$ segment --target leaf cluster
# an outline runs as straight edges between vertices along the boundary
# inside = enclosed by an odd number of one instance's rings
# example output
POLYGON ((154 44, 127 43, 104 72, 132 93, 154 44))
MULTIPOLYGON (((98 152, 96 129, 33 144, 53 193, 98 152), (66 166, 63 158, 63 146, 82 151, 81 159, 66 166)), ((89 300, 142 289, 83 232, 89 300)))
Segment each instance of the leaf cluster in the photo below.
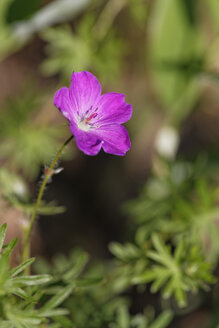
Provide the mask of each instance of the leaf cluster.
POLYGON ((182 161, 168 164, 167 173, 161 176, 155 175, 149 179, 138 198, 129 202, 124 206, 124 210, 133 218, 139 227, 136 233, 136 241, 141 244, 144 240, 150 236, 152 232, 157 232, 167 236, 171 239, 173 243, 177 243, 177 238, 186 237, 192 243, 198 245, 203 251, 206 257, 212 261, 216 261, 219 254, 218 243, 219 229, 217 229, 217 221, 218 211, 217 207, 219 194, 218 191, 218 181, 213 177, 208 176, 209 164, 199 160, 195 163, 191 163, 182 161))
POLYGON ((144 273, 139 276, 134 278, 133 282, 138 284, 152 282, 151 291, 154 293, 162 288, 162 295, 164 299, 168 299, 173 294, 179 306, 184 308, 187 304, 186 297, 187 292, 197 293, 199 289, 209 290, 208 284, 216 282, 211 273, 211 264, 206 262, 204 257, 196 246, 188 246, 183 239, 179 242, 173 254, 171 248, 164 244, 158 236, 155 234, 151 236, 154 249, 147 252, 147 257, 152 261, 144 273))
MULTIPOLYGON (((51 274, 45 273, 45 265, 43 274, 27 275, 23 274, 24 270, 33 263, 35 259, 31 258, 14 268, 10 268, 10 262, 11 254, 16 244, 17 239, 15 239, 7 245, 3 245, 6 232, 6 224, 3 224, 0 229, 0 327, 10 328, 51 327, 56 328, 73 327, 73 323, 69 318, 70 309, 59 307, 63 302, 70 298, 70 295, 84 288, 88 288, 101 282, 102 278, 98 277, 79 277, 81 274, 88 260, 87 254, 83 252, 75 252, 74 259, 70 264, 59 272, 56 271, 53 278, 51 274)), ((47 272, 50 271, 47 265, 47 272)), ((60 268, 60 260, 58 265, 60 268)))
POLYGON ((161 289, 161 294, 164 299, 173 296, 180 307, 184 307, 188 304, 187 299, 187 293, 197 293, 200 289, 208 290, 208 285, 212 284, 215 280, 212 274, 218 255, 219 231, 217 227, 218 208, 217 210, 218 194, 217 181, 207 176, 205 171, 206 167, 199 163, 193 164, 186 162, 168 163, 166 173, 161 175, 154 175, 145 186, 139 198, 126 204, 125 209, 132 217, 138 227, 135 234, 135 244, 127 243, 123 245, 116 243, 111 244, 110 250, 118 260, 118 269, 123 280, 127 279, 135 284, 151 284, 151 292, 157 292, 161 289))
MULTIPOLYGON (((40 273, 44 272, 48 272, 55 277, 55 286, 50 287, 52 291, 58 289, 58 286, 65 284, 68 279, 72 281, 79 278, 82 275, 77 284, 82 288, 75 288, 74 292, 66 300, 64 305, 69 311, 70 322, 62 317, 58 319, 62 322, 63 327, 71 327, 71 319, 74 323, 74 327, 81 328, 100 328, 105 327, 122 328, 166 328, 172 319, 172 311, 165 311, 155 318, 153 311, 146 310, 142 313, 131 315, 129 310, 130 306, 130 302, 128 298, 121 295, 121 289, 115 288, 117 278, 119 283, 120 276, 114 273, 115 266, 111 263, 106 264, 97 263, 87 267, 88 259, 88 255, 78 249, 70 253, 68 257, 61 255, 56 255, 51 264, 42 259, 38 260, 35 264, 36 271, 40 273), (97 278, 93 279, 92 276, 99 277, 103 276, 105 279, 97 278), (83 277, 83 272, 86 267, 86 275, 83 277)), ((49 289, 46 290, 49 294, 49 289)))
POLYGON ((161 289, 163 298, 167 299, 173 296, 180 307, 184 307, 188 304, 186 298, 188 293, 197 293, 200 289, 209 290, 209 284, 215 283, 215 279, 212 275, 212 264, 206 261, 200 249, 195 245, 189 244, 183 239, 179 240, 175 249, 171 248, 169 243, 165 244, 157 234, 153 234, 151 238, 146 240, 143 244, 137 246, 131 243, 122 245, 118 243, 111 243, 110 248, 111 252, 118 258, 117 267, 114 272, 114 276, 115 283, 120 282, 119 287, 124 289, 131 284, 143 285, 151 283, 151 292, 156 293, 161 289), (115 279, 118 275, 121 281, 115 279))
POLYGON ((69 72, 75 71, 88 70, 88 71, 92 69, 98 75, 104 76, 108 79, 115 79, 122 68, 122 58, 124 46, 124 42, 116 36, 115 31, 111 30, 104 40, 100 40, 93 31, 95 18, 91 15, 85 15, 77 26, 76 30, 73 32, 69 26, 61 26, 54 28, 49 28, 41 33, 41 37, 48 43, 46 48, 48 56, 41 65, 42 71, 47 75, 52 75, 60 73, 63 78, 67 80, 69 77, 69 72))
POLYGON ((54 126, 45 121, 41 122, 39 109, 41 103, 39 95, 34 91, 30 89, 26 88, 16 96, 5 102, 0 118, 0 123, 1 127, 0 136, 2 140, 0 147, 0 159, 7 161, 7 167, 12 168, 17 171, 21 171, 28 175, 29 178, 34 178, 39 172, 40 164, 49 162, 53 153, 55 152, 63 130, 54 126))
POLYGON ((175 125, 179 126, 192 110, 200 97, 202 90, 201 83, 198 83, 203 79, 213 79, 217 80, 216 76, 211 76, 212 59, 218 56, 218 37, 217 39, 218 30, 217 13, 219 9, 218 2, 213 0, 203 3, 203 9, 207 21, 211 22, 212 35, 202 32, 206 29, 205 25, 200 17, 199 8, 200 3, 197 1, 166 0, 168 1, 157 1, 150 13, 153 18, 150 23, 148 30, 150 41, 148 54, 149 62, 149 69, 151 70, 152 78, 156 85, 157 94, 164 107, 168 121, 175 125), (206 43, 206 34, 208 40, 206 43))
POLYGON ((33 258, 29 259, 15 268, 10 268, 10 255, 16 244, 17 239, 15 239, 7 245, 4 245, 4 241, 6 230, 6 224, 3 224, 0 229, 0 271, 0 323, 1 327, 9 328, 13 327, 16 328, 35 327, 39 327, 41 323, 47 322, 49 317, 53 315, 52 313, 48 314, 43 308, 37 310, 35 306, 38 302, 41 296, 40 286, 47 283, 52 279, 50 275, 46 274, 26 276, 21 274, 27 266, 31 265, 34 260, 33 258))

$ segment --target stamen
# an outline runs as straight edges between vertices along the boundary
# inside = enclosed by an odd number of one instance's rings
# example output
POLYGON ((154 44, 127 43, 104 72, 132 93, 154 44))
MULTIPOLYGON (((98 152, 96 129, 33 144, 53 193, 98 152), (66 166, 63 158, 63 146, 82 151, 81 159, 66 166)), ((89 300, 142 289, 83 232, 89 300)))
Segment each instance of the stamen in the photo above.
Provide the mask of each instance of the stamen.
POLYGON ((86 120, 85 118, 85 123, 91 122, 90 121, 91 119, 96 117, 98 114, 96 113, 91 114, 86 120))
POLYGON ((93 106, 91 106, 85 113, 85 117, 90 111, 91 109, 92 111, 93 106))

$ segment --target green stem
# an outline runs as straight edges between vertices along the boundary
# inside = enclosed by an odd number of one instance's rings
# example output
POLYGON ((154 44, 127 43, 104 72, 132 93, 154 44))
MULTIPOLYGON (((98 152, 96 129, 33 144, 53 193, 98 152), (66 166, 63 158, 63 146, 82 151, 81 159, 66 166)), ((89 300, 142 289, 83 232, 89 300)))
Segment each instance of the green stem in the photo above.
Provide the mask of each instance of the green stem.
POLYGON ((34 206, 33 212, 28 227, 24 232, 23 247, 21 258, 22 262, 28 259, 30 254, 30 238, 31 234, 38 211, 39 205, 40 207, 41 200, 43 196, 46 185, 50 177, 52 176, 54 167, 67 144, 73 139, 73 135, 71 135, 60 148, 56 154, 56 155, 51 163, 51 164, 45 173, 45 175, 38 194, 36 202, 34 206))
POLYGON ((93 29, 94 36, 101 40, 105 37, 108 31, 113 24, 113 22, 117 16, 123 8, 127 3, 127 0, 109 0, 105 6, 98 19, 93 29))

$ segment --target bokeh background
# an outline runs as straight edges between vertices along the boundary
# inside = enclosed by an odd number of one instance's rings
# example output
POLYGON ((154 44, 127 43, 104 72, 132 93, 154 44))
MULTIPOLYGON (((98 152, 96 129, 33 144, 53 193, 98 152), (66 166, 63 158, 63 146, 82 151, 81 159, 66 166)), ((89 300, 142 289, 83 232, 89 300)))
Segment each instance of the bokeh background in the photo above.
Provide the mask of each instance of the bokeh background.
MULTIPOLYGON (((124 158, 101 153, 95 157, 86 156, 78 150, 73 142, 68 146, 60 163, 64 170, 53 178, 53 183, 48 186, 33 238, 33 254, 41 255, 49 261, 59 253, 68 254, 75 247, 82 247, 95 259, 103 262, 112 258, 108 244, 114 240, 119 242, 132 241, 137 228, 144 233, 161 232, 174 243, 176 233, 190 234, 202 248, 207 259, 212 261, 216 276, 219 251, 218 210, 219 104, 219 0, 52 0, 0 0, 0 194, 0 222, 8 222, 8 239, 17 236, 22 237, 22 225, 29 216, 45 166, 49 164, 59 146, 70 134, 68 124, 53 104, 54 93, 60 86, 69 86, 72 71, 88 70, 98 77, 104 92, 120 92, 126 94, 126 101, 133 105, 133 117, 126 125, 131 137, 132 148, 124 158), (194 213, 199 216, 207 211, 210 218, 207 223, 193 220, 194 213), (181 216, 190 223, 182 229, 181 216)), ((217 290, 215 286, 212 291, 192 299, 186 311, 175 309, 176 316, 173 327, 218 327, 219 321, 216 309, 218 305, 217 290)), ((131 312, 142 311, 144 306, 153 305, 157 312, 161 307, 159 297, 148 292, 140 293, 132 289, 127 292, 132 300, 131 312)), ((90 327, 104 327, 99 324, 90 327)))

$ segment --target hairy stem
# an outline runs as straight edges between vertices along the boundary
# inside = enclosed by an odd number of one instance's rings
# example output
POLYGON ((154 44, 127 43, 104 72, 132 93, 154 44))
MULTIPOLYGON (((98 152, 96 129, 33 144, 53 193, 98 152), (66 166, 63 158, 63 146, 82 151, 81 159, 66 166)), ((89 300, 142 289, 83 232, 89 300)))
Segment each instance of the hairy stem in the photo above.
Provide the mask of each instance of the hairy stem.
MULTIPOLYGON (((52 175, 53 174, 53 170, 58 160, 67 144, 73 139, 73 135, 71 135, 60 148, 56 154, 48 169, 46 170, 37 198, 30 221, 27 228, 26 228, 24 232, 23 247, 22 251, 21 260, 22 262, 28 259, 30 254, 30 238, 33 227, 37 216, 38 210, 39 207, 43 196, 46 185, 49 179, 52 175)), ((26 273, 30 273, 28 272, 26 271, 26 273)))

